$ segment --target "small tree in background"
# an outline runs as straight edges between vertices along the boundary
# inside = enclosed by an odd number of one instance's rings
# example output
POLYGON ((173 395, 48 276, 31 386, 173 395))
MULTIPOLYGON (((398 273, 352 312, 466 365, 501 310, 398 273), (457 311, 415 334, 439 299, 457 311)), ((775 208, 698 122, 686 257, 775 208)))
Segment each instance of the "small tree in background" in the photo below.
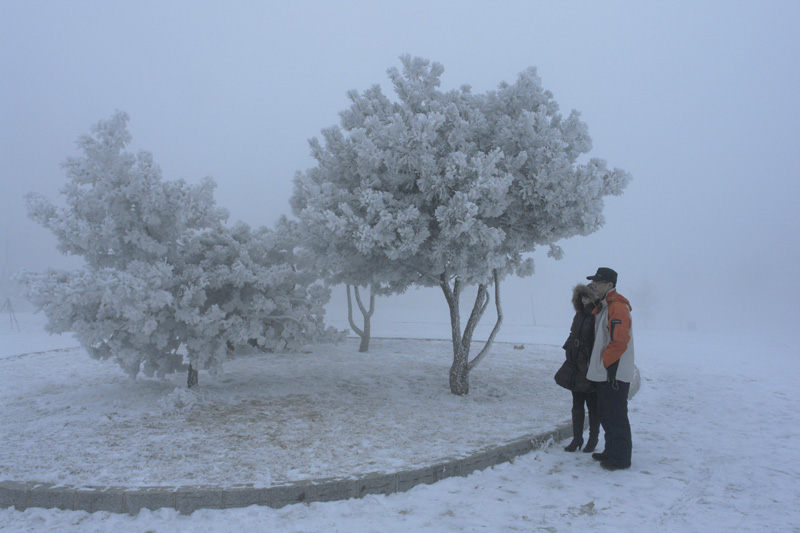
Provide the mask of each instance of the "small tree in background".
POLYGON ((68 181, 61 191, 67 207, 58 209, 43 197, 33 194, 27 196, 30 216, 55 234, 62 252, 81 256, 87 265, 76 271, 19 272, 17 276, 34 305, 46 313, 49 331, 55 333, 72 332, 94 359, 114 359, 133 378, 140 372, 161 376, 190 367, 189 384, 196 382, 196 369, 214 370, 238 347, 252 343, 266 350, 290 348, 335 334, 323 326, 324 306, 331 293, 315 283, 316 275, 294 265, 293 247, 280 233, 264 229, 253 232, 244 224, 225 227, 226 211, 217 207, 213 197, 214 183, 210 178, 195 186, 179 181, 162 181, 160 170, 148 152, 130 153, 124 150, 131 139, 126 127, 128 116, 120 111, 107 121, 102 121, 92 128, 92 135, 80 137, 78 144, 84 155, 65 161, 68 181))
POLYGON ((555 242, 576 235, 588 235, 603 226, 603 196, 620 194, 631 177, 620 169, 608 170, 604 161, 595 158, 578 165, 578 158, 592 148, 586 127, 575 111, 563 119, 551 93, 544 90, 534 68, 522 72, 515 84, 501 84, 497 90, 474 95, 468 86, 444 93, 438 89, 443 66, 423 59, 402 56, 403 72, 393 68, 388 71, 398 101, 390 101, 377 85, 361 93, 350 91, 351 107, 341 113, 341 125, 322 130, 323 142, 312 139, 311 148, 318 165, 296 176, 291 204, 308 247, 324 257, 331 271, 347 284, 375 287, 381 293, 403 292, 412 285, 440 286, 450 310, 453 350, 449 387, 454 394, 469 393, 469 373, 488 352, 502 322, 500 283, 508 274, 529 275, 534 271, 532 260, 523 256, 542 244, 550 247, 549 255, 559 258, 562 252, 555 242), (472 333, 489 305, 491 286, 494 290, 497 320, 486 344, 474 359, 469 358, 472 333), (477 285, 477 296, 463 332, 458 301, 465 286, 477 285))
POLYGON ((315 232, 307 225, 282 217, 280 223, 282 234, 289 236, 292 242, 298 244, 302 261, 306 268, 325 280, 328 286, 344 284, 347 298, 347 315, 350 328, 361 338, 359 352, 368 352, 371 335, 371 319, 375 310, 375 300, 380 291, 373 285, 368 284, 369 296, 369 308, 364 304, 359 286, 364 272, 368 272, 369 266, 354 256, 350 262, 344 261, 337 248, 337 244, 322 240, 325 236, 315 232), (353 295, 355 295, 356 305, 362 317, 362 327, 356 325, 353 313, 353 295))
MULTIPOLYGON (((291 230, 295 236, 295 240, 308 252, 308 260, 321 277, 330 285, 344 284, 347 298, 347 316, 350 327, 360 338, 359 352, 368 352, 371 338, 371 319, 375 311, 376 296, 391 293, 389 289, 374 281, 373 271, 377 268, 384 268, 372 262, 373 256, 354 253, 350 237, 345 234, 336 234, 326 231, 322 219, 326 217, 326 213, 317 213, 312 216, 309 210, 297 221, 291 221, 291 230), (362 320, 361 328, 355 323, 353 309, 353 295, 362 320), (365 305, 361 295, 361 289, 367 289, 369 293, 369 306, 365 305)), ((296 214, 300 212, 293 207, 297 202, 304 203, 307 195, 315 196, 311 203, 336 201, 325 195, 339 195, 332 187, 326 187, 324 191, 317 188, 302 189, 296 184, 294 193, 290 201, 296 214)), ((295 179, 296 183, 301 179, 299 172, 295 179)))

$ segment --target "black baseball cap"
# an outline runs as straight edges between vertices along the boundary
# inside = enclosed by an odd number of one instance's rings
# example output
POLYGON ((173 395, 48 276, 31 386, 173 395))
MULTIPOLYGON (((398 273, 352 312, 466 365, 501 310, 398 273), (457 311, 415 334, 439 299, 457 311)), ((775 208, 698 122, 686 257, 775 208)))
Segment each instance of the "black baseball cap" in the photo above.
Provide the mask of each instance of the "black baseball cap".
POLYGON ((605 267, 601 267, 597 269, 596 274, 592 276, 587 276, 587 280, 598 281, 609 281, 616 285, 618 276, 616 271, 610 268, 605 267))

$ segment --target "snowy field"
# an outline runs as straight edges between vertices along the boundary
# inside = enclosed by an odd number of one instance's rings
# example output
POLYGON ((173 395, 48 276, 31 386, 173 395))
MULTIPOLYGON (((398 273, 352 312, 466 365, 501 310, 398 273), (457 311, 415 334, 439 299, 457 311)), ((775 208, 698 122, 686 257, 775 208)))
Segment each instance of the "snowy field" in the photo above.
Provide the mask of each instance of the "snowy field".
MULTIPOLYGON (((569 418, 570 394, 554 385, 552 377, 562 358, 560 347, 569 329, 504 326, 493 353, 473 372, 469 397, 453 397, 447 389, 448 342, 419 339, 442 337, 442 324, 375 324, 376 335, 390 337, 401 332, 418 339, 375 339, 369 354, 358 354, 354 338, 344 345, 311 347, 308 352, 231 360, 217 377, 201 372, 198 392, 186 393, 182 376, 167 380, 128 380, 114 364, 91 361, 69 337, 44 334, 41 315, 19 314, 20 331, 12 331, 5 315, 0 323, 0 479, 96 485, 269 484, 287 480, 395 470, 461 454, 553 427, 569 418)), ((187 517, 167 508, 135 516, 37 509, 0 509, 0 531, 499 531, 800 531, 800 416, 792 401, 800 368, 797 348, 776 337, 645 330, 636 332, 637 365, 643 376, 642 388, 629 406, 634 442, 633 466, 628 471, 606 472, 585 453, 564 453, 561 442, 467 478, 452 478, 403 493, 337 502, 291 505, 278 510, 260 507, 226 510, 200 510, 187 517)))

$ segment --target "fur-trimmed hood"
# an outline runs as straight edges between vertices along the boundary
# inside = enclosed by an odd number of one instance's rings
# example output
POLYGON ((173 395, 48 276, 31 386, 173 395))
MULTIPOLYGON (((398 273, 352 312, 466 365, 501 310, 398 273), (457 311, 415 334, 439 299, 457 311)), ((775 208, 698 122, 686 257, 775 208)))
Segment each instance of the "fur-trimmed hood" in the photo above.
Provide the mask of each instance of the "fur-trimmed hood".
POLYGON ((585 313, 585 311, 581 300, 583 296, 586 296, 593 300, 595 299, 592 294, 587 285, 578 283, 573 289, 572 303, 576 313, 582 312, 585 313))

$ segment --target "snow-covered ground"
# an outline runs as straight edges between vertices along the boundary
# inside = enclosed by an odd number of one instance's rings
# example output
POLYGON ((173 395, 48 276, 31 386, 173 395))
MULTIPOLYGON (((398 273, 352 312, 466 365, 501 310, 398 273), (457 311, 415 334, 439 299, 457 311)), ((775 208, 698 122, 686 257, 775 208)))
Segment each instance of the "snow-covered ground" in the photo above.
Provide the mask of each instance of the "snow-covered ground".
MULTIPOLYGON (((221 376, 202 375, 197 393, 183 394, 182 379, 129 381, 114 364, 93 362, 67 337, 42 334, 40 315, 20 314, 20 333, 0 321, 0 479, 86 484, 170 485, 251 483, 264 486, 285 479, 327 477, 348 472, 397 470, 553 427, 569 418, 570 394, 552 383, 568 328, 505 326, 492 353, 474 372, 470 396, 458 399, 447 392, 448 343, 439 341, 376 339, 369 354, 357 354, 355 340, 336 347, 313 347, 306 353, 244 358, 230 362, 221 376)), ((335 502, 292 505, 278 510, 262 507, 198 511, 187 517, 173 510, 143 511, 136 516, 37 509, 0 509, 1 531, 496 531, 800 531, 800 416, 792 401, 800 368, 797 347, 763 332, 732 334, 636 330, 637 363, 644 378, 641 389, 630 405, 634 445, 632 469, 607 473, 585 453, 564 453, 561 442, 481 473, 417 487, 406 493, 335 502)), ((376 336, 442 337, 442 324, 376 324, 376 336)))
POLYGON ((57 484, 123 486, 231 485, 248 484, 261 488, 297 480, 338 477, 424 466, 445 458, 465 456, 482 448, 553 429, 570 415, 553 407, 565 397, 552 383, 551 374, 562 356, 556 346, 530 345, 521 350, 508 343, 497 343, 494 352, 474 374, 471 395, 459 397, 449 393, 448 377, 451 343, 442 340, 374 339, 369 353, 358 353, 358 340, 350 339, 344 344, 311 346, 299 353, 255 354, 227 361, 222 373, 214 376, 201 371, 199 388, 187 390, 185 372, 166 379, 129 379, 115 363, 91 360, 80 347, 30 352, 30 348, 0 351, 0 404, 0 440, 6 444, 0 453, 0 478, 57 484), (47 442, 46 454, 37 444, 47 442))

